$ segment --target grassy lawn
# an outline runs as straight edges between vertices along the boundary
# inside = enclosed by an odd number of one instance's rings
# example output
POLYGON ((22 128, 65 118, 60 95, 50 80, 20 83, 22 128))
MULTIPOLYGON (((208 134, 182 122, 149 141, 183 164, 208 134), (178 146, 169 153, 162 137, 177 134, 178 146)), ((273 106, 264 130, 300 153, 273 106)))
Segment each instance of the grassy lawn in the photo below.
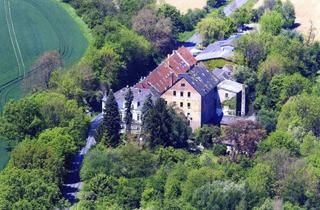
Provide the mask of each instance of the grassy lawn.
POLYGON ((7 150, 7 144, 3 141, 0 139, 0 171, 4 168, 7 163, 7 162, 9 159, 9 154, 7 150))
POLYGON ((233 64, 233 62, 222 59, 213 59, 215 60, 204 61, 203 64, 210 70, 212 70, 216 68, 222 68, 224 65, 229 64, 233 64))
POLYGON ((79 60, 83 55, 88 47, 88 42, 89 36, 85 31, 84 26, 80 24, 81 20, 72 15, 72 10, 65 5, 55 0, 0 0, 0 23, 2 27, 0 29, 0 52, 1 56, 0 61, 0 109, 8 99, 21 97, 20 80, 11 83, 1 89, 2 86, 8 82, 19 77, 23 77, 24 73, 29 71, 36 58, 44 52, 54 50, 59 52, 62 57, 65 66, 70 66, 79 60))
POLYGON ((195 34, 195 31, 186 31, 188 32, 179 33, 179 36, 178 41, 181 42, 185 42, 195 34))

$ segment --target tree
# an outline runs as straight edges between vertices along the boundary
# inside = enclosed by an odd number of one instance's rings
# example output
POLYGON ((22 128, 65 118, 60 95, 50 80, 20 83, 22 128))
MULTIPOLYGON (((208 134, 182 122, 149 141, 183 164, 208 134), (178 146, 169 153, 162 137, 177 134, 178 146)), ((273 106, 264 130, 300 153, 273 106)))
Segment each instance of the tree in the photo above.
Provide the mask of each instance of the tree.
POLYGON ((61 67, 62 67, 62 60, 58 52, 54 51, 52 52, 46 52, 41 55, 32 66, 32 70, 26 75, 25 76, 22 82, 22 88, 25 93, 36 92, 36 91, 47 90, 49 87, 49 82, 51 75, 53 71, 61 67))
POLYGON ((283 28, 284 21, 282 16, 280 13, 273 11, 275 12, 266 12, 261 18, 259 22, 260 26, 262 31, 265 32, 269 33, 273 35, 277 35, 280 33, 282 26, 283 28))
POLYGON ((0 196, 0 209, 50 209, 63 208, 66 206, 61 197, 58 183, 53 182, 48 172, 41 170, 32 170, 12 169, 6 171, 0 175, 0 187, 1 191, 0 196))
POLYGON ((233 76, 237 82, 244 84, 248 87, 249 91, 253 91, 257 82, 257 76, 256 72, 251 69, 247 67, 241 66, 237 66, 232 73, 233 75, 233 76))
POLYGON ((117 102, 116 101, 112 90, 110 90, 109 94, 106 101, 105 106, 103 117, 103 121, 99 128, 100 137, 100 141, 104 144, 111 147, 115 147, 119 145, 120 141, 120 137, 121 121, 117 102))
POLYGON ((226 2, 226 0, 208 0, 207 3, 208 6, 212 8, 217 8, 223 6, 226 2))
POLYGON ((219 140, 219 138, 221 135, 221 131, 219 127, 214 126, 204 125, 204 126, 200 128, 195 131, 195 138, 197 143, 199 143, 205 147, 210 147, 219 140))
POLYGON ((165 100, 161 98, 159 98, 155 103, 154 108, 149 111, 147 116, 145 116, 146 121, 145 122, 146 124, 144 125, 147 130, 146 129, 147 137, 147 142, 151 148, 153 148, 160 145, 166 146, 170 146, 171 145, 170 141, 170 137, 172 130, 172 119, 169 113, 165 100))
POLYGON ((170 143, 170 145, 176 148, 186 148, 188 145, 187 141, 192 133, 192 129, 190 128, 188 119, 187 119, 183 113, 180 113, 180 114, 175 111, 173 107, 169 107, 169 111, 170 119, 172 119, 171 124, 170 143))
POLYGON ((236 50, 236 60, 241 64, 250 68, 254 70, 257 70, 260 63, 263 60, 267 57, 267 48, 266 43, 268 43, 271 38, 268 34, 260 35, 257 33, 250 33, 249 35, 245 35, 240 38, 237 42, 236 45, 237 45, 236 50))
POLYGON ((96 78, 100 83, 102 85, 108 90, 113 84, 117 82, 117 80, 116 79, 120 70, 123 66, 123 64, 120 58, 119 54, 118 54, 113 50, 111 46, 106 45, 101 49, 97 50, 93 50, 87 59, 90 64, 92 68, 96 78))
POLYGON ((132 102, 134 98, 133 93, 131 89, 132 88, 129 88, 125 96, 125 117, 124 115, 125 128, 127 133, 131 133, 132 116, 132 110, 131 112, 132 106, 132 102))
POLYGON ((278 119, 278 123, 277 125, 278 129, 285 131, 290 131, 288 132, 294 133, 295 129, 303 128, 298 133, 305 132, 303 133, 313 132, 314 135, 318 137, 320 136, 320 121, 319 116, 320 112, 320 108, 318 104, 320 103, 320 97, 312 96, 305 94, 299 96, 293 97, 284 105, 278 119))
POLYGON ((172 24, 172 32, 174 37, 177 38, 178 34, 179 33, 184 31, 184 25, 182 20, 182 16, 179 10, 177 10, 177 8, 168 4, 162 4, 158 11, 158 15, 160 15, 171 20, 172 24))
POLYGON ((279 148, 277 149, 283 148, 287 149, 293 155, 299 155, 299 143, 289 134, 282 131, 278 131, 271 133, 259 146, 259 150, 265 153, 274 149, 279 148))
POLYGON ((266 134, 265 130, 261 127, 261 125, 255 122, 251 121, 237 121, 225 129, 224 134, 224 140, 229 142, 233 144, 231 154, 231 160, 234 161, 236 160, 238 154, 244 154, 250 157, 253 155, 257 148, 258 143, 264 138, 266 134))
POLYGON ((244 202, 245 192, 244 185, 238 185, 234 183, 230 182, 225 182, 215 181, 211 183, 203 186, 195 190, 191 199, 191 203, 194 207, 198 209, 209 210, 217 210, 221 209, 225 210, 230 209, 237 209, 238 206, 241 205, 241 202, 244 202))
POLYGON ((203 44, 206 45, 210 44, 218 40, 222 40, 223 39, 233 32, 234 28, 232 23, 229 19, 225 19, 218 17, 213 17, 209 16, 209 17, 203 19, 197 24, 196 29, 198 33, 202 36, 203 40, 203 44))
POLYGON ((284 26, 285 28, 289 28, 293 27, 293 26, 295 22, 295 9, 293 4, 288 0, 283 3, 281 13, 283 15, 284 21, 284 26))
POLYGON ((137 15, 133 18, 132 23, 132 28, 137 32, 142 35, 148 40, 150 41, 157 52, 166 52, 170 50, 171 49, 169 45, 170 45, 172 38, 172 23, 169 18, 166 18, 161 15, 157 16, 155 11, 151 9, 145 8, 139 11, 137 15))
POLYGON ((151 119, 150 118, 151 115, 150 114, 151 110, 155 107, 154 106, 152 99, 152 96, 153 95, 149 94, 146 99, 144 103, 141 111, 142 113, 141 120, 142 118, 142 131, 145 132, 148 130, 148 127, 151 119))
POLYGON ((262 108, 264 109, 259 110, 257 117, 258 121, 264 128, 267 132, 268 134, 276 129, 277 121, 277 112, 274 110, 269 110, 262 108))

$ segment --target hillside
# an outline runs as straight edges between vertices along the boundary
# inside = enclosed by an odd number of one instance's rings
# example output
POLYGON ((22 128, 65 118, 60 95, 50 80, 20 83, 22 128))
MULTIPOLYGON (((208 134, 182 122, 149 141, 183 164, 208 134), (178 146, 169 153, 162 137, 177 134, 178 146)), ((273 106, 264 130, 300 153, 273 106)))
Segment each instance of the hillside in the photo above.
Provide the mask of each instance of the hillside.
POLYGON ((160 4, 162 3, 166 3, 174 6, 179 9, 182 13, 186 13, 189 9, 201 9, 206 5, 207 1, 208 0, 158 0, 156 1, 160 4))
MULTIPOLYGON (((295 6, 296 14, 296 22, 300 24, 302 24, 296 29, 304 34, 307 34, 310 28, 312 22, 314 27, 316 28, 316 40, 320 40, 320 1, 318 0, 310 0, 306 1, 298 0, 290 0, 294 5, 295 6)), ((259 7, 263 2, 263 0, 260 0, 255 6, 255 8, 259 7)))
POLYGON ((24 75, 30 71, 32 64, 43 52, 57 50, 62 57, 63 62, 66 66, 70 65, 78 61, 85 51, 88 45, 87 41, 82 34, 78 25, 59 4, 58 1, 52 0, 43 1, 39 0, 0 0, 0 22, 1 26, 0 33, 0 56, 0 111, 7 100, 13 98, 19 98, 21 95, 20 82, 24 75))

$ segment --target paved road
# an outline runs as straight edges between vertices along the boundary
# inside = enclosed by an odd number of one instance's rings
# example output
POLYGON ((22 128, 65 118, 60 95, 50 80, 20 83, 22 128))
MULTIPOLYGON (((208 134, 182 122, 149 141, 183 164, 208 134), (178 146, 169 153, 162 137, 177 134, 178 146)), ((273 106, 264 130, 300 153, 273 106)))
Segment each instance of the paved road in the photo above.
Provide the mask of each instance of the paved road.
POLYGON ((224 12, 226 16, 229 16, 239 8, 244 5, 247 1, 248 0, 235 0, 232 2, 224 8, 224 12))
POLYGON ((74 157, 72 163, 70 172, 65 176, 64 184, 62 188, 62 194, 64 198, 68 200, 71 204, 73 204, 77 202, 77 198, 76 197, 78 192, 80 191, 82 184, 80 180, 80 172, 81 166, 84 156, 95 143, 96 143, 95 138, 96 131, 98 127, 102 121, 103 117, 102 114, 100 114, 92 120, 90 124, 90 128, 86 142, 86 144, 74 157))
MULTIPOLYGON (((245 4, 248 0, 234 0, 224 8, 224 12, 226 16, 229 16, 239 8, 245 4)), ((195 34, 182 45, 190 49, 191 49, 195 47, 199 44, 201 44, 202 40, 201 36, 197 33, 195 34)))

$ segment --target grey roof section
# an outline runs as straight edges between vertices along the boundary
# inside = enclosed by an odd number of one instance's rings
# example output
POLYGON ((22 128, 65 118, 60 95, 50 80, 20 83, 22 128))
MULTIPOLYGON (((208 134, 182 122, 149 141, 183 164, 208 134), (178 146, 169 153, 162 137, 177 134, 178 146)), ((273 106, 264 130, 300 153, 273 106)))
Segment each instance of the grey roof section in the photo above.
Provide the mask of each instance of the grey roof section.
POLYGON ((193 86, 198 93, 202 96, 206 95, 218 85, 219 81, 219 79, 217 78, 209 71, 202 65, 196 65, 194 68, 187 73, 181 74, 179 76, 179 80, 183 78, 187 80, 189 84, 193 86))
POLYGON ((200 34, 196 33, 194 35, 185 42, 184 41, 183 46, 189 49, 190 51, 193 47, 194 48, 198 45, 202 43, 203 40, 200 34))
POLYGON ((214 43, 207 46, 200 54, 196 56, 196 59, 199 61, 203 61, 208 60, 221 58, 225 59, 229 59, 233 57, 234 56, 234 52, 236 41, 237 40, 243 35, 239 33, 231 36, 227 39, 226 40, 218 41, 214 43))
MULTIPOLYGON (((152 90, 153 89, 147 89, 137 88, 131 87, 131 92, 132 90, 134 98, 133 100, 133 104, 135 104, 139 101, 141 105, 135 109, 140 110, 141 110, 143 106, 144 102, 148 96, 149 95, 151 94, 153 102, 154 101, 156 101, 160 96, 157 92, 152 90)), ((125 96, 127 92, 129 89, 129 87, 126 87, 116 92, 115 95, 116 100, 120 109, 123 107, 124 107, 125 100, 125 96)))
POLYGON ((257 121, 256 116, 252 115, 254 116, 243 117, 237 116, 225 116, 227 115, 223 116, 220 122, 221 125, 224 125, 229 126, 236 122, 241 121, 257 121))
POLYGON ((226 80, 222 81, 222 82, 218 84, 218 88, 221 89, 235 93, 238 93, 242 91, 243 89, 243 84, 233 81, 229 80, 226 80))
POLYGON ((238 9, 242 6, 248 1, 246 0, 235 0, 232 2, 224 8, 224 14, 227 16, 229 16, 238 9))
POLYGON ((231 65, 226 65, 222 68, 217 68, 212 71, 213 74, 218 78, 219 78, 220 81, 229 80, 233 80, 232 76, 232 72, 233 66, 231 65))

